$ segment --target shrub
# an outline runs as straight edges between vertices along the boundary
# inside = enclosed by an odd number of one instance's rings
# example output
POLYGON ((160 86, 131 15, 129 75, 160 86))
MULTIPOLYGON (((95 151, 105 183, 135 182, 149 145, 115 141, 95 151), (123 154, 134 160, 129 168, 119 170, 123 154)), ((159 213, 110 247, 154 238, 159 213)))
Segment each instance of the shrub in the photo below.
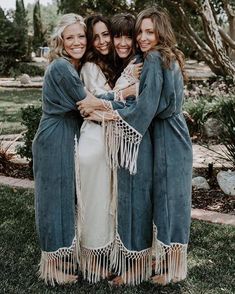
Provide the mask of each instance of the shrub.
POLYGON ((18 70, 19 74, 17 75, 26 74, 27 74, 32 77, 35 76, 43 76, 44 74, 45 69, 36 65, 25 63, 18 63, 16 70, 18 70))
POLYGON ((202 136, 203 134, 203 126, 206 121, 209 117, 215 117, 216 108, 215 108, 218 103, 218 99, 213 99, 212 101, 211 97, 200 97, 197 99, 187 99, 187 100, 184 104, 184 109, 192 118, 194 122, 193 125, 189 125, 190 135, 192 135, 195 133, 201 133, 202 136))
POLYGON ((13 68, 14 68, 16 61, 15 63, 15 58, 7 56, 0 55, 0 76, 4 76, 5 75, 9 76, 10 74, 10 69, 13 68))
POLYGON ((227 149, 225 153, 227 156, 233 163, 235 166, 235 97, 231 97, 230 99, 221 99, 219 103, 217 104, 216 109, 216 117, 221 123, 224 129, 219 138, 222 144, 224 144, 227 149))
POLYGON ((35 76, 43 76, 44 74, 45 69, 42 67, 35 65, 31 63, 25 63, 27 62, 21 63, 23 62, 17 62, 14 58, 10 57, 8 57, 0 56, 0 76, 9 76, 14 77, 14 78, 23 74, 27 74, 32 77, 35 76))
POLYGON ((38 127, 42 113, 42 111, 41 107, 37 107, 30 105, 28 107, 24 108, 21 109, 21 113, 22 123, 27 129, 23 135, 22 139, 24 143, 24 145, 17 148, 17 153, 22 157, 26 157, 29 161, 29 165, 31 169, 31 173, 32 171, 32 160, 33 162, 32 153, 32 142, 38 127))

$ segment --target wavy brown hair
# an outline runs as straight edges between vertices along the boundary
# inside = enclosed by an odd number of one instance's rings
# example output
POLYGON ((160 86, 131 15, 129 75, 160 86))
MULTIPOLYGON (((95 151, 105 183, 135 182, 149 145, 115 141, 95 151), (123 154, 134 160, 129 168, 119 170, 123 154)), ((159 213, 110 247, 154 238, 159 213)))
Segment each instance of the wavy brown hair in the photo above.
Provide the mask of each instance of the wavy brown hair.
POLYGON ((163 64, 166 68, 170 68, 170 66, 173 60, 177 60, 181 69, 184 80, 187 80, 187 78, 184 67, 185 64, 184 55, 176 46, 176 39, 172 27, 168 13, 162 8, 157 6, 153 6, 146 9, 140 12, 137 17, 135 29, 136 37, 137 37, 140 31, 141 24, 143 19, 149 18, 153 21, 154 32, 158 42, 154 49, 160 52, 163 60, 163 64))
POLYGON ((112 40, 110 44, 109 52, 107 55, 103 55, 93 47, 95 37, 94 34, 93 29, 96 23, 101 22, 105 24, 107 28, 111 39, 111 24, 108 18, 107 18, 100 14, 95 14, 97 15, 92 15, 86 18, 85 17, 85 22, 87 29, 87 50, 85 55, 84 62, 90 62, 94 63, 99 66, 105 76, 107 80, 112 89, 114 87, 115 79, 115 70, 113 64, 113 58, 114 60, 113 53, 113 47, 112 40))
POLYGON ((70 60, 70 57, 64 49, 64 46, 63 33, 66 27, 73 24, 78 23, 84 27, 84 31, 86 32, 86 25, 85 25, 83 17, 79 15, 73 13, 69 13, 62 16, 56 28, 55 29, 54 33, 51 37, 50 44, 50 51, 48 55, 49 62, 51 62, 55 59, 61 57, 63 57, 69 60, 70 60))

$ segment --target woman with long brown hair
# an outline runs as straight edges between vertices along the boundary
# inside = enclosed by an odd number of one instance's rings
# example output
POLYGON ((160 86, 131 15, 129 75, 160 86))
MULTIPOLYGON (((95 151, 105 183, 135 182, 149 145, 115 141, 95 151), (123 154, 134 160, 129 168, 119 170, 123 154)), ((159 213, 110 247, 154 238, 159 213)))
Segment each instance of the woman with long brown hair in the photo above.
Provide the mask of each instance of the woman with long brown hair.
MULTIPOLYGON (((176 48, 176 42, 169 17, 165 10, 156 6, 146 9, 139 13, 136 24, 136 39, 144 59, 144 65, 140 79, 139 95, 136 104, 114 112, 117 117, 114 122, 106 122, 105 127, 105 134, 107 139, 108 155, 113 166, 120 165, 128 169, 131 174, 141 175, 149 163, 149 150, 154 158, 149 167, 153 178, 149 177, 149 181, 152 181, 151 209, 146 197, 137 192, 132 200, 131 210, 125 210, 125 206, 132 194, 127 188, 126 198, 118 217, 119 218, 120 246, 117 257, 120 261, 119 266, 119 272, 122 282, 136 284, 142 280, 151 278, 152 263, 149 261, 155 256, 153 267, 154 272, 153 281, 162 284, 179 281, 185 279, 187 272, 187 247, 190 229, 192 161, 192 149, 190 137, 182 111, 184 80, 185 75, 183 54, 176 48), (138 259, 141 253, 150 259, 138 259), (144 145, 149 147, 147 152, 142 151, 144 145), (153 219, 150 225, 148 219, 150 214, 153 219), (148 236, 147 232, 151 232, 152 239, 148 236), (138 240, 138 251, 135 247, 138 240), (140 209, 145 206, 145 210, 140 209)), ((144 177, 141 181, 143 188, 148 181, 144 177)), ((78 103, 82 106, 86 105, 86 100, 78 103)), ((87 119, 98 119, 91 114, 87 119)), ((131 190, 136 188, 132 185, 131 190)))
MULTIPOLYGON (((105 151, 105 142, 101 125, 91 121, 85 121, 81 128, 81 133, 78 144, 76 162, 79 170, 77 173, 77 181, 79 188, 80 199, 78 203, 82 216, 79 227, 81 227, 80 243, 81 245, 81 267, 84 278, 91 282, 96 282, 107 276, 115 240, 115 220, 116 222, 115 208, 116 196, 114 192, 116 179, 106 160, 105 151)), ((127 74, 117 81, 117 73, 114 69, 114 64, 113 53, 114 47, 112 41, 110 22, 103 15, 93 15, 86 18, 88 49, 85 58, 85 62, 81 70, 81 77, 87 89, 95 95, 108 94, 110 93, 115 95, 115 101, 96 100, 100 105, 99 107, 104 109, 121 108, 125 106, 126 100, 120 101, 120 93, 123 98, 136 92, 136 87, 125 89, 130 85, 136 82, 139 79, 129 76, 126 81, 127 74), (117 84, 113 90, 115 80, 117 84)), ((133 42, 131 39, 131 50, 127 50, 122 54, 121 58, 126 59, 133 55, 133 42)), ((132 26, 127 29, 134 31, 135 20, 132 18, 132 26)), ((132 68, 136 68, 139 73, 140 65, 131 65, 132 68)))

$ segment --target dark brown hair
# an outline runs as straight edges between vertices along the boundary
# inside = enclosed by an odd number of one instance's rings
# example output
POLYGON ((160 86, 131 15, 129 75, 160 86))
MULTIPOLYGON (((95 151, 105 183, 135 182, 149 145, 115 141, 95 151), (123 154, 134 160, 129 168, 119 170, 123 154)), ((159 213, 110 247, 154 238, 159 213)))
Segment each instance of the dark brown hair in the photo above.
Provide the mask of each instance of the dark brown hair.
POLYGON ((97 15, 92 15, 86 18, 85 17, 85 22, 87 29, 87 49, 84 60, 86 62, 92 62, 99 66, 106 78, 108 82, 108 84, 112 87, 114 86, 115 72, 113 65, 113 46, 112 41, 109 49, 109 53, 107 55, 103 55, 93 47, 94 39, 95 35, 94 37, 93 29, 96 23, 101 22, 105 24, 109 32, 111 38, 111 25, 109 20, 105 17, 100 14, 95 14, 97 15))
POLYGON ((164 9, 155 5, 152 7, 150 7, 140 12, 137 17, 135 29, 136 37, 138 36, 143 19, 149 18, 152 20, 154 28, 154 32, 158 42, 154 49, 160 51, 163 61, 163 65, 167 68, 169 68, 173 60, 177 60, 181 69, 182 74, 185 80, 187 80, 187 77, 184 68, 185 63, 184 59, 184 55, 176 46, 176 39, 172 27, 168 13, 164 9))
POLYGON ((114 50, 114 62, 116 70, 115 69, 116 75, 116 80, 121 74, 121 73, 130 61, 134 56, 136 52, 136 48, 135 43, 136 45, 135 38, 135 16, 129 13, 120 13, 115 15, 114 15, 111 20, 111 30, 112 38, 117 37, 124 36, 128 36, 132 38, 132 51, 130 55, 126 58, 124 59, 120 58, 114 50))

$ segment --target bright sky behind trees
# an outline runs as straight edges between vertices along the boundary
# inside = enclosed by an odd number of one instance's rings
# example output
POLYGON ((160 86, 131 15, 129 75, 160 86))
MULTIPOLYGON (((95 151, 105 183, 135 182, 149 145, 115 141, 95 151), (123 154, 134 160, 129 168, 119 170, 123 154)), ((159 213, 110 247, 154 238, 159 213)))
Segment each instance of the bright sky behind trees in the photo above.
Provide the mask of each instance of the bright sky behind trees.
MULTIPOLYGON (((16 1, 14 0, 0 0, 0 7, 5 10, 6 9, 15 9, 15 5, 16 1)), ((47 5, 48 2, 50 4, 54 1, 50 0, 40 0, 40 4, 43 5, 47 5)), ((35 0, 24 0, 25 9, 27 7, 28 3, 32 3, 31 4, 35 3, 35 0)))

